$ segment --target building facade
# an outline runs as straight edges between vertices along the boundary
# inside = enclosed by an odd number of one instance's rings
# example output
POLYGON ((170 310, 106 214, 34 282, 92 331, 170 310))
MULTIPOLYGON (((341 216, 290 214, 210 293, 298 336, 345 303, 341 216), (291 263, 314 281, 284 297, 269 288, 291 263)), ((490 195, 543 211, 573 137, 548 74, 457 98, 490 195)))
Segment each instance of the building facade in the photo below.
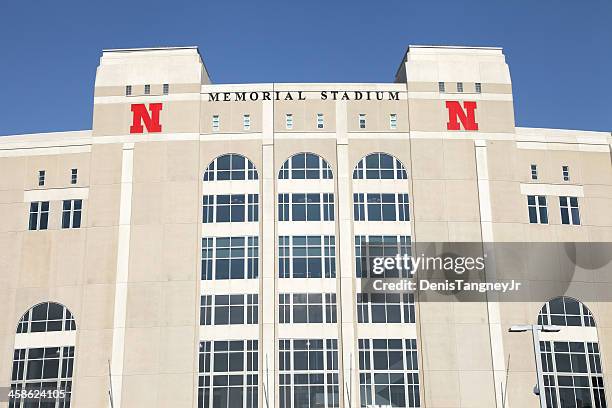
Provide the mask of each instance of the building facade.
MULTIPOLYGON (((507 331, 514 324, 552 324, 564 327, 559 333, 542 333, 541 353, 550 407, 604 407, 612 370, 612 308, 606 293, 612 293, 612 276, 584 269, 570 277, 551 275, 546 282, 586 287, 592 297, 560 296, 503 303, 492 296, 477 302, 420 302, 418 292, 373 294, 363 292, 359 280, 368 277, 360 262, 366 241, 409 249, 414 242, 555 242, 612 243, 612 138, 611 133, 515 127, 510 71, 500 48, 410 46, 391 84, 212 84, 197 48, 104 50, 96 73, 92 130, 0 137, 0 388, 59 390, 62 395, 43 396, 51 407, 110 407, 155 407, 264 408, 283 407, 536 407, 540 403, 532 391, 536 378, 532 337, 507 331)), ((505 261, 488 259, 487 274, 505 261)), ((14 396, 10 406, 30 406, 20 399, 14 396)))

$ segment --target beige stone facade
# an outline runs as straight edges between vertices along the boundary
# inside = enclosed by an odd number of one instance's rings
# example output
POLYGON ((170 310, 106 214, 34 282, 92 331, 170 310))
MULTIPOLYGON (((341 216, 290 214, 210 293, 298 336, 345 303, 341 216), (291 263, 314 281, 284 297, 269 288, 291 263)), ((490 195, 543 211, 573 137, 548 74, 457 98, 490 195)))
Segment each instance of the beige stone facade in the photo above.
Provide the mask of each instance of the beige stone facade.
MULTIPOLYGON (((201 358, 206 343, 255 340, 256 367, 239 371, 245 383, 229 391, 243 396, 239 402, 214 395, 209 407, 289 407, 285 394, 292 400, 297 387, 282 388, 297 369, 284 371, 280 342, 307 339, 335 340, 323 349, 337 351, 337 365, 322 371, 332 392, 315 393, 310 406, 366 407, 363 382, 366 374, 360 355, 364 339, 416 340, 417 367, 414 388, 401 387, 405 405, 435 408, 539 407, 532 390, 536 378, 531 337, 507 331, 512 324, 535 324, 543 302, 415 302, 415 320, 384 324, 359 322, 356 298, 360 286, 355 274, 355 236, 407 236, 414 242, 612 242, 612 134, 600 132, 515 127, 510 73, 501 49, 491 48, 410 46, 392 84, 211 84, 203 61, 195 47, 103 51, 96 75, 92 131, 0 136, 0 387, 11 386, 14 349, 73 345, 72 407, 108 407, 111 383, 114 407, 198 407, 201 358), (334 236, 335 275, 326 277, 279 278, 280 236, 334 236), (257 237, 257 275, 252 279, 203 279, 203 238, 216 243, 227 237, 257 237), (203 296, 257 294, 256 324, 201 325, 203 296), (329 321, 300 324, 281 323, 279 294, 334 294, 337 316, 329 321), (403 221, 377 222, 354 219, 354 193, 408 193, 409 217, 403 221), (64 305, 74 317, 76 330, 41 337, 39 333, 15 333, 18 322, 30 308, 46 301, 64 305), (333 193, 332 216, 320 221, 280 221, 279 194, 333 193), (256 195, 255 215, 236 222, 204 222, 203 196, 256 195), (381 152, 396 158, 406 171, 408 179, 354 180, 353 171, 365 156, 381 152), (246 157, 256 170, 257 178, 229 181, 203 180, 204 173, 214 159, 230 153, 246 157), (332 176, 309 180, 278 179, 284 162, 298 153, 313 153, 327 162, 332 176), (459 130, 449 130, 449 101, 457 101, 469 117, 465 102, 475 102, 476 131, 459 119, 459 130), (527 196, 547 196, 548 223, 530 223, 527 196), (580 225, 563 225, 559 197, 578 197, 580 225), (151 104, 161 104, 158 133, 133 116, 133 105, 142 105, 151 116, 151 104), (63 225, 64 200, 82 200, 80 228, 63 225), (31 228, 31 206, 35 202, 49 202, 47 228, 31 228), (143 133, 130 133, 135 122, 145 125, 143 133), (256 395, 247 403, 248 380, 256 395), (532 178, 531 165, 537 165, 537 179, 532 178)), ((612 367, 612 309, 603 296, 583 300, 597 323, 590 340, 599 344, 604 382, 609 399, 612 367)), ((598 287, 612 289, 612 277, 606 276, 598 287)), ((407 369, 397 371, 408 384, 407 369)))

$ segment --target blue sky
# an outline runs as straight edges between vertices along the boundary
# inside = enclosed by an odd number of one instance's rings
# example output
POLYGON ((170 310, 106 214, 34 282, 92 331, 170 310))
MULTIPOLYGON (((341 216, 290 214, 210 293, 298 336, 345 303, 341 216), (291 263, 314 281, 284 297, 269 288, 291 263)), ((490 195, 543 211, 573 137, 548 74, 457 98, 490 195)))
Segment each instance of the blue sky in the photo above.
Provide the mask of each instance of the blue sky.
POLYGON ((283 82, 392 82, 407 44, 432 44, 498 46, 504 47, 513 80, 516 122, 521 126, 612 131, 612 1, 529 0, 379 1, 344 0, 272 1, 172 1, 142 0, 92 2, 67 0, 34 2, 27 1, 4 1, 0 9, 0 75, 3 84, 0 102, 0 135, 91 128, 93 84, 98 59, 103 48, 144 47, 166 45, 198 45, 214 83, 283 82))

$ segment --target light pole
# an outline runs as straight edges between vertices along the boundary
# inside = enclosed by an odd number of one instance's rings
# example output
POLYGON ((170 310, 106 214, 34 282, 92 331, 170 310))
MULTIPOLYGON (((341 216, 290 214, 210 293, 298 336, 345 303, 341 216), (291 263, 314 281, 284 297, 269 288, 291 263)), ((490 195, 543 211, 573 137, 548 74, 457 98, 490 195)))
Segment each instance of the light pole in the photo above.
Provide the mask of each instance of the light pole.
POLYGON ((541 359, 539 333, 542 332, 558 332, 561 330, 559 326, 545 325, 515 325, 510 327, 509 332, 524 332, 531 331, 534 351, 537 379, 537 383, 534 389, 534 393, 539 396, 540 404, 540 408, 547 408, 545 393, 544 379, 541 359))

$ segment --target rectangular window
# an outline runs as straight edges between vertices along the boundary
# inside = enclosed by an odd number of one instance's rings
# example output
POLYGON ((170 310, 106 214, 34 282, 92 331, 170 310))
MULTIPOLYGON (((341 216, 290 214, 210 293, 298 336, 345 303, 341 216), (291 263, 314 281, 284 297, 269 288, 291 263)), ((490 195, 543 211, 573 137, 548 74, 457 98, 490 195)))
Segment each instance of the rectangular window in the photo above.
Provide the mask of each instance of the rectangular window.
POLYGON ((168 95, 169 93, 169 84, 163 84, 163 93, 164 95, 168 95))
POLYGON ((482 92, 482 88, 481 83, 477 82, 475 84, 475 91, 476 93, 480 93, 482 92))
POLYGON ((280 339, 279 344, 279 408, 316 407, 339 407, 340 401, 338 371, 338 339, 280 339))
POLYGON ((234 294, 230 295, 201 295, 200 318, 200 325, 231 325, 254 324, 258 323, 258 294, 234 294))
POLYGON ((132 94, 132 86, 130 85, 126 85, 125 90, 125 95, 127 96, 131 96, 132 94))
POLYGON ((258 254, 258 237, 254 236, 246 237, 206 237, 202 238, 201 280, 255 279, 258 278, 259 257, 258 254))
POLYGON ((408 194, 398 193, 399 194, 376 193, 353 193, 354 201, 354 217, 355 221, 409 221, 409 199, 408 194))
POLYGON ((357 300, 358 322, 361 323, 415 323, 415 312, 414 295, 411 293, 407 294, 391 293, 357 293, 357 300))
POLYGON ((359 128, 361 129, 365 129, 366 127, 366 114, 359 114, 359 128))
POLYGON ((44 170, 39 170, 38 175, 38 184, 39 186, 43 186, 45 185, 46 171, 44 170))
POLYGON ((62 228, 80 228, 81 224, 82 208, 82 199, 78 199, 74 200, 63 200, 62 219, 62 228))
POLYGON ((580 225, 580 217, 579 212, 578 197, 573 197, 561 196, 559 198, 562 224, 569 225, 580 225))
POLYGON ((251 124, 251 119, 249 114, 244 114, 243 117, 243 129, 246 130, 250 130, 251 124))
POLYGON ((317 129, 323 129, 324 127, 324 117, 323 113, 317 113, 316 123, 317 129))
POLYGON ((203 195, 203 223, 242 222, 254 222, 258 221, 258 194, 233 194, 229 195, 203 195))
POLYGON ((77 184, 78 176, 78 169, 71 169, 71 184, 77 184))
POLYGON ((538 178, 538 174, 537 165, 535 164, 531 164, 530 168, 531 172, 531 179, 533 180, 537 180, 538 178))
POLYGON ((533 224, 538 224, 536 223, 544 224, 548 224, 547 205, 546 196, 536 195, 538 196, 531 195, 527 195, 528 204, 529 222, 533 224))
POLYGON ((358 339, 359 353, 359 366, 360 392, 362 407, 378 406, 407 407, 420 407, 420 396, 418 372, 418 361, 416 339, 358 339))
POLYGON ((258 363, 258 340, 216 340, 214 341, 201 341, 199 348, 198 408, 215 408, 219 407, 228 408, 238 407, 243 408, 258 408, 258 389, 259 385, 258 374, 259 370, 258 363))
POLYGON ((298 193, 285 193, 278 195, 278 203, 279 221, 334 221, 334 193, 310 193, 306 194, 298 193))
POLYGON ((445 91, 445 82, 438 82, 438 88, 440 93, 444 93, 445 91))
POLYGON ((391 130, 396 130, 397 128, 397 114, 393 113, 389 115, 389 125, 391 130))
POLYGON ((563 181, 570 181, 569 166, 564 165, 563 167, 562 165, 562 173, 563 181))
POLYGON ((37 202, 30 202, 29 226, 29 230, 46 230, 48 227, 49 205, 49 201, 41 201, 37 202))
POLYGON ((464 91, 463 87, 463 83, 461 82, 457 82, 457 92, 463 93, 462 92, 464 91))
POLYGON ((381 278, 392 278, 397 277, 408 278, 412 276, 412 265, 402 265, 401 269, 385 269, 379 274, 373 275, 374 259, 380 257, 390 257, 394 258, 399 255, 402 258, 411 256, 411 236, 400 236, 391 235, 379 236, 373 236, 357 235, 355 238, 355 256, 356 278, 365 278, 375 276, 381 278))
POLYGON ((293 114, 289 113, 287 113, 285 117, 286 123, 286 129, 290 130, 293 129, 293 114))
POLYGON ((337 323, 336 293, 281 293, 279 296, 279 323, 284 324, 294 323, 294 324, 317 323, 337 323))
POLYGON ((144 94, 146 95, 150 95, 150 85, 146 84, 145 86, 144 84, 144 94))
POLYGON ((279 236, 279 278, 336 278, 335 244, 335 236, 279 236))
POLYGON ((220 120, 219 115, 213 115, 212 118, 212 127, 213 131, 219 131, 220 127, 220 120))

